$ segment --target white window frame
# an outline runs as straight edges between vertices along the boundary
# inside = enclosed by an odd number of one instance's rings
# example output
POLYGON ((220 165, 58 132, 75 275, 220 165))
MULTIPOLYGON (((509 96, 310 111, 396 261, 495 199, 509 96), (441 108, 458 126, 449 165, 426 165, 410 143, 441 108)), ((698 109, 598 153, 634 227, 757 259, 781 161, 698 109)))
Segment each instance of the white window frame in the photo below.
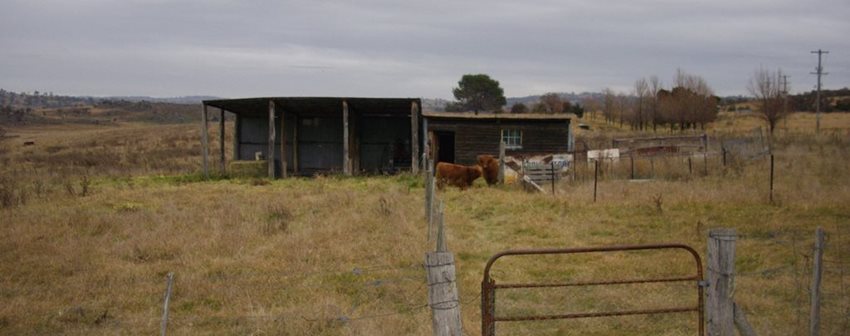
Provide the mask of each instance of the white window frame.
POLYGON ((522 149, 522 130, 518 129, 502 129, 502 140, 505 144, 505 149, 522 149))

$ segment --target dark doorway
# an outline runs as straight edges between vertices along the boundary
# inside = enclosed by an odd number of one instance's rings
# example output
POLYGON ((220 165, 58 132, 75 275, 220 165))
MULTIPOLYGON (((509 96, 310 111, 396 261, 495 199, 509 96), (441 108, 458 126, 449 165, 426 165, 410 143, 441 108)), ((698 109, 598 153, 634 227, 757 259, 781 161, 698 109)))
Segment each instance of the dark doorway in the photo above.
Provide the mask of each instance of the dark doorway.
POLYGON ((455 163, 455 132, 449 131, 435 131, 434 133, 437 139, 437 162, 442 162, 455 163))

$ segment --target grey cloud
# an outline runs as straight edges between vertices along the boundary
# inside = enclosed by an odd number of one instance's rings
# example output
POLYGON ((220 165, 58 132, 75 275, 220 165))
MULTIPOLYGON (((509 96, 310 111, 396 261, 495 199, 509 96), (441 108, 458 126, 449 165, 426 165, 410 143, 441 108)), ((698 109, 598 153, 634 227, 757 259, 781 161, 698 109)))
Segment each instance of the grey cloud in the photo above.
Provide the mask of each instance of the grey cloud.
POLYGON ((809 74, 817 59, 808 51, 819 48, 830 49, 825 65, 830 74, 825 80, 826 87, 850 86, 850 44, 845 35, 850 29, 850 4, 845 1, 539 1, 531 2, 505 1, 131 1, 84 0, 78 1, 10 1, 0 9, 0 87, 13 90, 44 90, 71 94, 164 96, 206 94, 230 97, 265 95, 339 95, 451 97, 451 88, 463 73, 485 72, 500 80, 508 95, 516 96, 553 91, 597 91, 606 86, 627 91, 638 77, 656 75, 668 82, 677 67, 703 76, 719 94, 744 94, 748 77, 757 67, 782 68, 791 75, 794 89, 808 90, 815 81, 809 74))

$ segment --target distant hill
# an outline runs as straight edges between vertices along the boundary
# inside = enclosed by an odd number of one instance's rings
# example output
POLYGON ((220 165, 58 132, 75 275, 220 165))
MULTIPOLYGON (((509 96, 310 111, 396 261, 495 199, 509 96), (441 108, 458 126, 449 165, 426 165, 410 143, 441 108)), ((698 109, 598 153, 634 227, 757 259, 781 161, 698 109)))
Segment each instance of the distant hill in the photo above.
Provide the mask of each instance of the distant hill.
MULTIPOLYGON (((569 93, 563 92, 556 93, 564 100, 568 100, 571 104, 580 103, 587 99, 601 99, 604 94, 597 92, 585 92, 577 93, 571 92, 569 93)), ((507 98, 506 108, 510 109, 511 106, 520 103, 530 106, 538 102, 539 102, 541 95, 530 95, 532 96, 514 97, 507 98)))
POLYGON ((210 96, 190 96, 168 97, 163 98, 144 96, 114 96, 110 97, 100 98, 106 100, 123 100, 131 102, 141 102, 145 101, 150 102, 168 103, 177 104, 199 104, 205 100, 209 100, 220 99, 220 97, 210 96))
POLYGON ((87 106, 93 105, 109 101, 122 101, 134 103, 142 102, 180 104, 200 104, 202 100, 218 99, 218 97, 210 96, 190 96, 168 97, 163 98, 144 96, 115 96, 103 97, 81 96, 70 96, 56 95, 51 92, 43 92, 35 91, 30 93, 26 92, 14 92, 0 89, 0 106, 9 106, 17 108, 61 108, 87 106))
MULTIPOLYGON (((603 93, 593 92, 570 93, 563 92, 557 93, 563 100, 567 100, 572 104, 581 103, 587 99, 601 99, 603 93)), ((446 105, 453 101, 438 98, 434 99, 428 98, 422 98, 423 110, 430 111, 444 111, 446 105)), ((509 110, 514 105, 518 103, 522 103, 530 107, 532 105, 539 102, 541 95, 529 95, 531 96, 517 97, 510 97, 506 98, 506 102, 505 109, 509 110)))

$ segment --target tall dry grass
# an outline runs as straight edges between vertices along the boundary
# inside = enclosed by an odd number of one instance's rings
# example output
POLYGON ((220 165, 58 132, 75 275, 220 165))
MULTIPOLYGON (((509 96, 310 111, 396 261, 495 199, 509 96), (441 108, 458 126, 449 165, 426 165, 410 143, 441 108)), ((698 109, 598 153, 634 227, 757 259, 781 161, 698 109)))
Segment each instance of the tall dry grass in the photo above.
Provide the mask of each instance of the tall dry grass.
MULTIPOLYGON (((421 181, 415 176, 356 178, 325 177, 271 181, 233 180, 198 181, 193 174, 199 162, 192 126, 156 127, 130 125, 114 129, 53 129, 52 134, 17 132, 36 141, 35 147, 1 141, 0 159, 5 162, 0 192, 11 189, 14 205, 0 208, 0 334, 144 334, 158 332, 166 273, 176 272, 169 327, 169 334, 269 334, 316 335, 431 334, 422 259, 433 244, 426 241, 421 181)), ((468 334, 480 333, 480 282, 485 261, 498 250, 527 247, 569 247, 682 241, 703 252, 708 228, 733 227, 739 231, 735 300, 745 307, 754 326, 761 334, 796 335, 806 329, 811 245, 815 226, 823 226, 828 233, 823 326, 825 335, 841 335, 847 327, 849 269, 848 230, 850 187, 850 140, 838 134, 818 137, 798 133, 776 136, 776 203, 769 202, 765 159, 725 168, 713 156, 708 176, 690 175, 681 158, 658 164, 655 180, 630 183, 623 174, 628 161, 606 168, 596 204, 592 202, 592 180, 561 182, 556 196, 526 193, 512 187, 487 188, 482 182, 466 192, 450 188, 440 195, 447 207, 448 247, 456 254, 464 327, 468 334)), ((493 275, 498 282, 561 281, 628 277, 646 274, 673 275, 689 272, 687 257, 675 252, 505 259, 496 264, 493 275)), ((611 287, 580 290, 504 290, 496 297, 499 315, 575 312, 600 309, 646 308, 694 304, 693 288, 686 286, 611 287)), ((512 334, 693 334, 696 315, 680 315, 498 324, 499 332, 512 334)))

